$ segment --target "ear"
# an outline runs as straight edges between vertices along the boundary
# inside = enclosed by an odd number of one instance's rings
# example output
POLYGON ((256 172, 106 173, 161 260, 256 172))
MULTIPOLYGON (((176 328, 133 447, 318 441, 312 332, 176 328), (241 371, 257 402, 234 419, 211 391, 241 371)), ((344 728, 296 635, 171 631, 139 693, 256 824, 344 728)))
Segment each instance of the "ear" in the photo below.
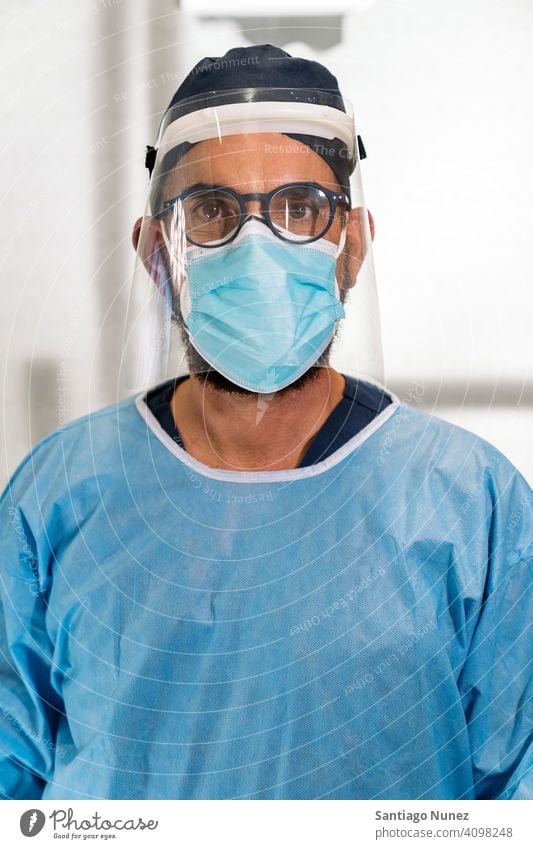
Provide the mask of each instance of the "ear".
POLYGON ((359 207, 350 210, 348 214, 348 221, 346 227, 346 240, 344 249, 337 261, 337 277, 342 288, 350 288, 355 285, 359 271, 364 261, 370 242, 374 237, 375 230, 374 219, 368 210, 368 225, 365 219, 365 211, 363 207, 359 207))
POLYGON ((373 242, 375 235, 375 222, 370 210, 367 210, 368 214, 369 223, 370 229, 371 239, 373 242))
POLYGON ((143 220, 140 216, 135 222, 133 226, 132 235, 132 243, 135 251, 137 251, 139 242, 142 224, 143 220))
POLYGON ((144 218, 139 218, 135 221, 132 232, 132 244, 147 273, 159 289, 163 289, 170 282, 171 274, 168 253, 161 229, 161 224, 159 220, 152 217, 144 218))

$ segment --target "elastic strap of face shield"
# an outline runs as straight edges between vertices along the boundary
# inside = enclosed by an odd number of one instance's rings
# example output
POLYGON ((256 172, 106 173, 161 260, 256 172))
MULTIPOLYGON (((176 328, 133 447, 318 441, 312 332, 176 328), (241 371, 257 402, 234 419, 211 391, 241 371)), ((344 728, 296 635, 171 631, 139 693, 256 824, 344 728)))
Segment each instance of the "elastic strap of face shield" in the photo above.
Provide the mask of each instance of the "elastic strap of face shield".
POLYGON ((157 155, 157 149, 150 145, 146 146, 145 162, 145 166, 149 172, 149 177, 151 178, 153 170, 154 169, 157 155))

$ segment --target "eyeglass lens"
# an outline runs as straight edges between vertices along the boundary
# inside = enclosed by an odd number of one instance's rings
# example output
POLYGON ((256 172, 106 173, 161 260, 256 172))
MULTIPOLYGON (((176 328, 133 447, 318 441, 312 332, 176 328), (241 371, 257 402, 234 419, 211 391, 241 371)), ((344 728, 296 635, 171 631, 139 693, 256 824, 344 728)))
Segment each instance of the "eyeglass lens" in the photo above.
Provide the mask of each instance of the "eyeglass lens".
MULTIPOLYGON (((269 217, 273 228, 278 231, 287 239, 294 241, 303 241, 318 237, 326 231, 330 224, 330 203, 328 197, 320 188, 311 186, 290 186, 281 189, 272 195, 268 208, 269 217)), ((187 236, 195 243, 200 244, 222 240, 229 240, 239 227, 241 216, 239 201, 231 194, 222 189, 206 189, 187 196, 183 201, 183 211, 187 236)))

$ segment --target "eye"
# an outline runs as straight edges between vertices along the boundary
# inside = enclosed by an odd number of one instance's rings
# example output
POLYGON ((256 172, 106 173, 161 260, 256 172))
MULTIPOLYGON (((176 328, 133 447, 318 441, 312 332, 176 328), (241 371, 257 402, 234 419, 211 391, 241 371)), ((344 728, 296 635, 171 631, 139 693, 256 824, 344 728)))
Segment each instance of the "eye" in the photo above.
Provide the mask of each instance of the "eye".
POLYGON ((215 200, 211 200, 200 205, 198 210, 196 210, 197 214, 201 214, 206 220, 210 220, 216 218, 220 211, 221 205, 215 200))
POLYGON ((187 236, 193 243, 202 244, 226 238, 234 230, 238 227, 240 216, 239 202, 231 195, 221 190, 210 190, 196 192, 186 197, 183 204, 186 230, 187 236))
POLYGON ((238 211, 238 205, 232 197, 219 192, 215 192, 201 192, 186 199, 185 204, 185 212, 189 220, 193 221, 198 225, 222 220, 233 217, 238 211))
POLYGON ((299 220, 304 219, 307 215, 311 215, 315 216, 319 211, 316 205, 312 203, 299 200, 293 201, 286 201, 286 206, 291 218, 295 220, 299 220))
POLYGON ((290 224, 302 226, 307 223, 311 226, 311 222, 329 213, 329 206, 327 198, 319 189, 311 186, 292 186, 281 190, 272 197, 270 208, 270 213, 273 220, 281 226, 288 228, 290 224))

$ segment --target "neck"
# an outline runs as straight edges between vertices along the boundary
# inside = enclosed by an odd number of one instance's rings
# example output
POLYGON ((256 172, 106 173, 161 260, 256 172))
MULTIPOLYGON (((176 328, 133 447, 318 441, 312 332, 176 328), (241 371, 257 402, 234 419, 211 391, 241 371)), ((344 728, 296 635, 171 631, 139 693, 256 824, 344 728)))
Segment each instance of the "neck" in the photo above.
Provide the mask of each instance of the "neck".
POLYGON ((196 459, 213 468, 243 471, 267 471, 296 468, 300 463, 314 437, 343 396, 344 377, 331 368, 320 368, 313 379, 301 387, 267 395, 237 395, 210 386, 201 375, 192 375, 177 386, 171 402, 172 413, 186 450, 196 459))

